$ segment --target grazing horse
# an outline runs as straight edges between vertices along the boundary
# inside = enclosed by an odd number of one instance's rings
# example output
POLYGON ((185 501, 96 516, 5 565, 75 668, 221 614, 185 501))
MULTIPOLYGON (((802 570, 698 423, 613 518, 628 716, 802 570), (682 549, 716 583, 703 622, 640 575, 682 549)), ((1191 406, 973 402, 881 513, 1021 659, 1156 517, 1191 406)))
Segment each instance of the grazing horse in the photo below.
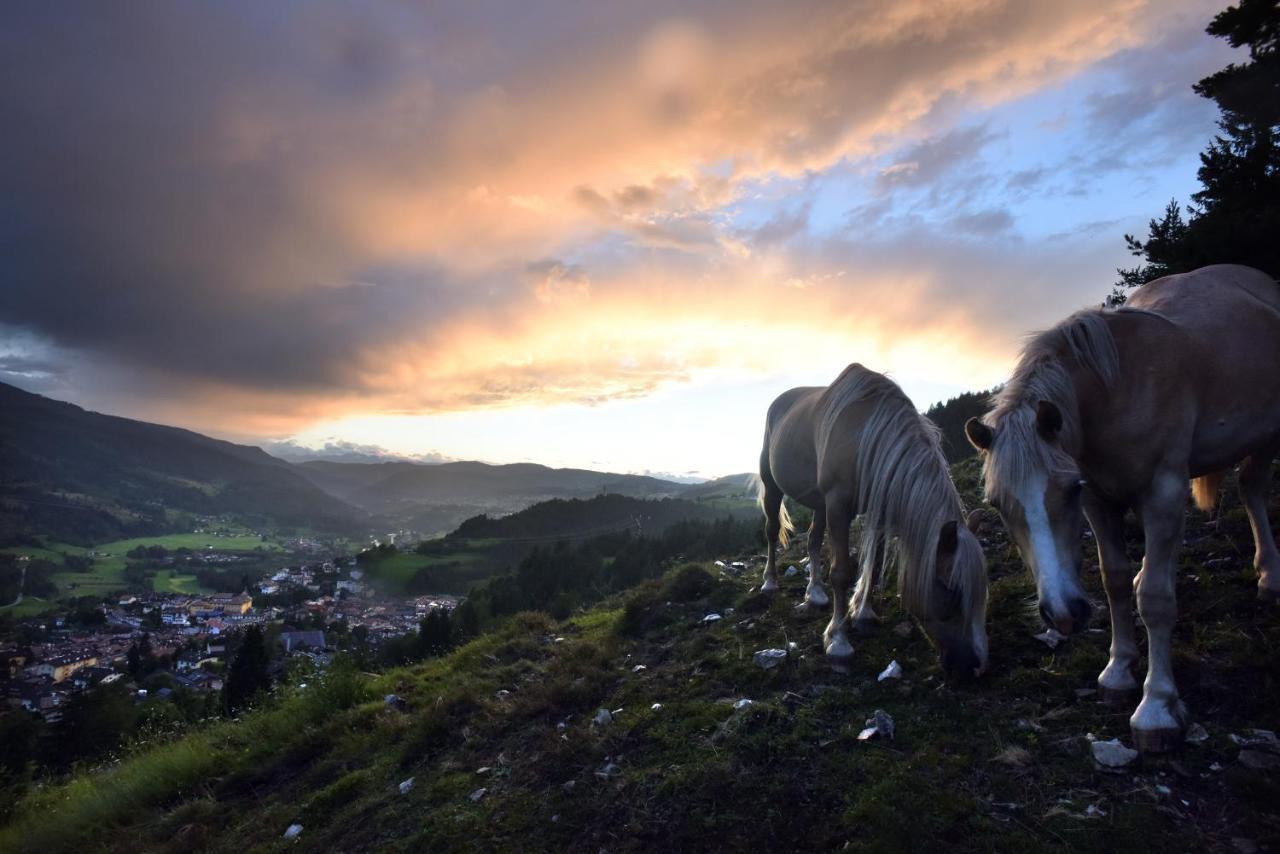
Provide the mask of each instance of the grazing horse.
POLYGON ((946 670, 964 676, 980 675, 988 663, 985 624, 987 585, 984 555, 976 539, 963 522, 962 506, 941 450, 939 429, 918 412, 899 387, 884 376, 853 363, 829 387, 795 388, 780 395, 769 408, 760 465, 760 503, 766 517, 768 552, 763 591, 777 590, 776 564, 779 540, 792 530, 782 505, 784 494, 814 511, 809 537, 810 579, 804 605, 819 606, 827 601, 820 584, 820 551, 824 534, 829 528, 832 544, 833 615, 823 635, 827 655, 839 660, 853 655, 848 633, 852 563, 849 544, 850 528, 855 516, 862 516, 860 574, 851 604, 857 618, 868 623, 875 619, 867 599, 887 556, 896 558, 899 591, 907 611, 921 621, 946 670))
POLYGON ((1084 517, 1094 530, 1111 618, 1112 639, 1109 661, 1098 680, 1101 697, 1113 702, 1136 698, 1138 654, 1132 612, 1134 594, 1148 637, 1148 668, 1141 699, 1130 721, 1136 745, 1151 752, 1170 748, 1179 739, 1187 718, 1172 675, 1171 636, 1176 616, 1174 571, 1189 489, 1202 509, 1212 509, 1223 471, 1240 462, 1240 490, 1255 536, 1260 597, 1280 596, 1280 557, 1267 520, 1265 504, 1271 461, 1280 449, 1280 289, 1266 274, 1243 266, 1219 265, 1156 280, 1137 289, 1123 309, 1082 311, 1027 342, 1013 375, 981 422, 971 418, 965 432, 983 457, 986 498, 997 508, 1036 580, 1041 616, 1064 635, 1086 625, 1090 608, 1078 581, 1084 517), (1133 508, 1144 529, 1145 554, 1136 580, 1126 555, 1122 529, 1125 511, 1133 508))

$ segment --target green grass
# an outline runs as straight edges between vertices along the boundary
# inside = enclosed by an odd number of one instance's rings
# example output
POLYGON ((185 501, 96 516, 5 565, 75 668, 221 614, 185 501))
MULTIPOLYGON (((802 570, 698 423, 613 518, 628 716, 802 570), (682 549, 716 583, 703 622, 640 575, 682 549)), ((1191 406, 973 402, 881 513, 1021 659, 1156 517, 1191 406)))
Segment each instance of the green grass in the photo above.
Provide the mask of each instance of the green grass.
POLYGON ((270 551, 282 551, 283 547, 277 543, 263 540, 255 535, 216 536, 209 533, 182 533, 129 539, 110 542, 95 546, 90 550, 113 555, 122 555, 139 546, 160 546, 171 551, 182 548, 198 551, 251 551, 259 549, 270 551))
MULTIPOLYGON (((752 591, 757 578, 729 579, 686 566, 562 623, 526 613, 442 659, 368 678, 348 674, 331 685, 283 697, 278 706, 142 752, 109 769, 38 790, 0 833, 0 850, 381 850, 805 850, 902 851, 1230 850, 1237 836, 1274 846, 1280 839, 1280 775, 1242 767, 1229 735, 1251 727, 1280 729, 1280 618, 1253 598, 1255 579, 1240 551, 1249 533, 1229 505, 1217 528, 1192 515, 1178 595, 1182 616, 1175 633, 1175 667, 1184 698, 1210 739, 1167 756, 1146 756, 1123 774, 1100 773, 1089 758, 1085 734, 1128 739, 1127 710, 1106 707, 1087 694, 1107 656, 1107 633, 1083 633, 1052 651, 1031 636, 1039 630, 1026 606, 1033 588, 1000 529, 984 533, 991 566, 991 672, 975 684, 951 684, 939 674, 935 654, 918 628, 908 622, 891 596, 876 601, 884 623, 872 636, 855 640, 856 656, 848 668, 834 669, 821 653, 822 615, 798 615, 802 579, 784 577, 780 594, 768 599, 752 591), (895 741, 858 741, 863 722, 876 708, 894 716, 895 741), (753 665, 753 651, 798 643, 787 663, 768 672, 753 665), (902 680, 879 683, 875 675, 893 658, 906 670, 902 680), (385 708, 378 698, 393 691, 407 701, 407 713, 385 708), (605 728, 589 724, 601 707, 621 711, 605 728), (295 844, 280 838, 295 821, 305 828, 295 844), (411 776, 417 785, 405 796, 395 787, 411 776), (1204 561, 1226 555, 1231 563, 1206 569, 1204 561), (744 696, 756 703, 738 712, 731 703, 744 696), (709 609, 725 615, 718 623, 701 622, 709 609)), ((1088 590, 1101 601, 1097 570, 1090 559, 1083 578, 1088 590)))
POLYGON ((179 573, 173 570, 160 570, 153 577, 153 590, 162 593, 168 593, 191 594, 213 592, 208 588, 201 586, 194 574, 179 573))

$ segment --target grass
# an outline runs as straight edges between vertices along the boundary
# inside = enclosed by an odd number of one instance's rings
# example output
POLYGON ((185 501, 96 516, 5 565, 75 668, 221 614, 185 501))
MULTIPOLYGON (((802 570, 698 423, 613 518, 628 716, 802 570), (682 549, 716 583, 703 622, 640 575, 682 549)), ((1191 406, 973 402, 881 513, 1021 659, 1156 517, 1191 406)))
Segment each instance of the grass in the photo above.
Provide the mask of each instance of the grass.
POLYGON ((283 547, 276 543, 262 540, 260 536, 250 534, 219 536, 209 533, 179 533, 114 541, 95 546, 91 550, 112 555, 122 555, 139 546, 160 546, 171 551, 181 548, 186 548, 195 551, 253 551, 259 549, 270 551, 282 551, 283 547))
MULTIPOLYGON (((977 684, 952 684, 941 678, 933 649, 889 597, 876 602, 884 625, 858 642, 849 667, 832 669, 819 645, 823 618, 796 614, 803 579, 784 577, 780 594, 768 599, 753 592, 756 579, 720 577, 712 565, 688 565, 564 622, 526 613, 444 658, 369 678, 347 673, 330 685, 282 697, 278 706, 139 753, 120 764, 32 795, 0 837, 0 850, 64 850, 79 845, 108 850, 600 850, 805 849, 1065 852, 1075 850, 1233 850, 1232 838, 1280 845, 1280 777, 1241 766, 1229 735, 1253 727, 1280 729, 1280 613, 1254 601, 1245 523, 1229 504, 1216 527, 1193 514, 1178 592, 1182 616, 1175 634, 1175 667, 1184 698, 1210 739, 1167 756, 1147 756, 1121 774, 1100 773, 1089 758, 1085 734, 1128 739, 1127 710, 1102 706, 1088 693, 1107 655, 1107 632, 1085 632, 1052 651, 1032 637, 1031 585, 999 527, 983 532, 991 565, 991 671, 977 684), (857 734, 874 709, 885 709, 897 722, 894 741, 858 741, 857 734), (752 662, 755 649, 798 645, 785 664, 766 672, 752 662), (893 658, 906 670, 904 679, 878 683, 875 675, 893 658), (590 724, 598 708, 620 710, 605 727, 590 724), (403 697, 407 713, 382 706, 386 692, 403 697), (294 843, 280 837, 296 821, 305 829, 294 843), (402 796, 396 786, 412 776, 416 785, 402 796), (718 623, 701 622, 711 609, 725 615, 718 623)), ((1096 568, 1089 564, 1086 589, 1102 602, 1096 568)))
POLYGON ((153 588, 156 592, 167 593, 191 594, 213 592, 210 588, 202 587, 194 574, 179 573, 173 570, 160 570, 152 578, 153 588))

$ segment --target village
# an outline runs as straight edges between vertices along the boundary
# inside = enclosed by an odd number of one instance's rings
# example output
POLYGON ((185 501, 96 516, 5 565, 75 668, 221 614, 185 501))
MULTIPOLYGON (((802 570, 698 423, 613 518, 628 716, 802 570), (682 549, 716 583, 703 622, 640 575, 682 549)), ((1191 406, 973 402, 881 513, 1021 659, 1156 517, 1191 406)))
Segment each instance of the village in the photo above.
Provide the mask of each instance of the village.
POLYGON ((166 699, 178 690, 206 695, 221 692, 229 649, 234 653, 238 633, 251 626, 259 626, 272 643, 272 670, 282 674, 292 659, 305 658, 319 670, 329 666, 335 654, 357 645, 374 653, 389 640, 417 632, 421 621, 435 609, 453 610, 459 599, 445 595, 392 598, 382 596, 348 557, 284 568, 239 593, 125 593, 108 599, 91 612, 45 614, 20 623, 14 636, 0 641, 0 696, 10 708, 22 708, 55 723, 67 701, 77 692, 125 680, 139 702, 152 698, 166 699), (138 659, 147 661, 145 688, 139 675, 138 659))

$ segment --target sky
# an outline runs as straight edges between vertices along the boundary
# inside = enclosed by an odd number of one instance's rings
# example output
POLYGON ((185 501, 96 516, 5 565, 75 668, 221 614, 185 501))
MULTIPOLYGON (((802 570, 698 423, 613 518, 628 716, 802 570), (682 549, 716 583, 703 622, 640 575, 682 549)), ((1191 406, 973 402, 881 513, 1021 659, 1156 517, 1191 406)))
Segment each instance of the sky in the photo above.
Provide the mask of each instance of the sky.
POLYGON ((1228 45, 1202 32, 1224 0, 1021 2, 1010 0, 863 0, 859 2, 367 2, 19 2, 0 10, 0 380, 93 409, 277 448, 517 462, 708 478, 755 468, 767 405, 787 387, 827 384, 855 360, 894 377, 919 407, 1004 380, 1025 335, 1104 298, 1128 257, 1122 235, 1140 234, 1171 198, 1187 201, 1217 113, 1190 85, 1236 58, 1228 45))

